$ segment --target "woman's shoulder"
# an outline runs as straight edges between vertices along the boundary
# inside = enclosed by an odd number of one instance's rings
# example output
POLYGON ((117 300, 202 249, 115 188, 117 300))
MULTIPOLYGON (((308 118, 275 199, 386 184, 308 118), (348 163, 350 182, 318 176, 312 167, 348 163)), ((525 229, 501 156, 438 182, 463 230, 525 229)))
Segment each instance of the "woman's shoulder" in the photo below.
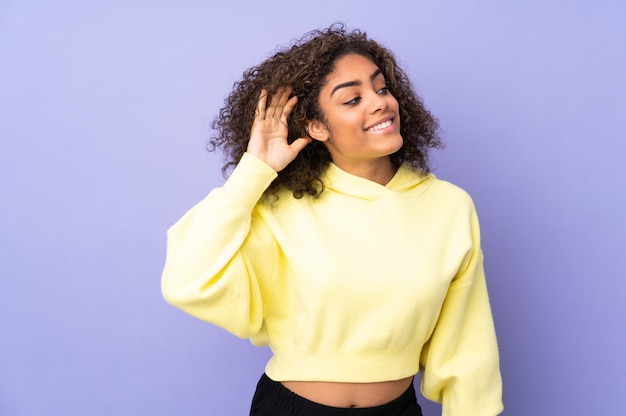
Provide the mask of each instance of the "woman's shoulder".
POLYGON ((473 201, 471 196, 465 189, 458 185, 447 180, 438 178, 434 174, 430 174, 431 178, 431 183, 429 189, 431 193, 460 204, 466 204, 473 205, 473 201))

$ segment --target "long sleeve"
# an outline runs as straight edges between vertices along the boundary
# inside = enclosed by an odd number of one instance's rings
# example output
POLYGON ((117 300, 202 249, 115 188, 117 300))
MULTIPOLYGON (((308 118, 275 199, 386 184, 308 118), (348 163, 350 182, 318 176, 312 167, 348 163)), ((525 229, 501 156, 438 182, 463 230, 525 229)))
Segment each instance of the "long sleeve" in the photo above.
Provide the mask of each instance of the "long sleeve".
POLYGON ((245 154, 223 187, 214 189, 207 197, 190 210, 168 230, 166 258, 161 284, 163 297, 171 304, 198 318, 213 323, 242 338, 255 336, 261 331, 263 323, 263 300, 265 296, 262 279, 269 279, 275 266, 276 256, 272 254, 276 244, 261 219, 253 218, 253 209, 265 190, 276 177, 276 172, 265 163, 251 155, 245 154))
POLYGON ((502 386, 496 337, 487 293, 480 242, 478 219, 472 204, 470 215, 472 247, 465 257, 457 274, 451 283, 433 334, 422 351, 421 364, 423 368, 421 383, 421 389, 424 396, 431 400, 442 403, 443 416, 491 416, 499 414, 502 410, 502 386))

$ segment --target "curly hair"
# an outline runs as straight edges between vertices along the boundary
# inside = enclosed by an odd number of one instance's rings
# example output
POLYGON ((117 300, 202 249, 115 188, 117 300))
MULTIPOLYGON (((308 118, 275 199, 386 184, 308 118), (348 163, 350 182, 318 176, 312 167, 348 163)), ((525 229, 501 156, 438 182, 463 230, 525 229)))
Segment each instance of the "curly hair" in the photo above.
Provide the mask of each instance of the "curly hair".
MULTIPOLYGON (((367 37, 366 33, 359 30, 347 31, 343 24, 333 24, 328 29, 311 31, 290 47, 279 51, 262 63, 245 71, 242 80, 235 83, 233 89, 212 125, 217 134, 209 140, 209 150, 221 149, 224 153, 224 174, 238 163, 246 150, 261 89, 265 89, 272 95, 281 87, 292 86, 292 94, 298 96, 298 101, 288 119, 288 143, 308 135, 306 128, 308 121, 318 120, 325 124, 325 118, 318 101, 320 91, 325 84, 327 76, 332 73, 339 58, 351 54, 358 54, 370 59, 381 69, 390 92, 399 102, 403 146, 389 157, 395 168, 406 162, 422 172, 429 173, 429 149, 444 147, 438 135, 438 120, 425 108, 421 98, 416 95, 405 72, 397 66, 393 53, 367 37)), ((332 159, 324 144, 315 140, 306 146, 290 164, 280 172, 264 194, 278 196, 279 191, 290 190, 295 198, 301 198, 306 194, 317 198, 324 190, 322 177, 332 159)))

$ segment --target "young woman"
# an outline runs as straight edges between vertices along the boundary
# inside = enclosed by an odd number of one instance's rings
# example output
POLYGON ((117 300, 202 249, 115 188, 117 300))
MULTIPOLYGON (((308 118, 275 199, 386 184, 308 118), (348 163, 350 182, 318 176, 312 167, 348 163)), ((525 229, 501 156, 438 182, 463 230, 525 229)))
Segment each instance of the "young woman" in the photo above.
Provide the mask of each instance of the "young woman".
POLYGON ((195 316, 219 326, 258 345, 269 345, 273 353, 253 398, 251 415, 412 415, 422 415, 413 390, 413 376, 421 370, 421 390, 426 398, 442 402, 444 416, 498 415, 502 409, 498 353, 483 271, 478 222, 472 201, 464 191, 429 174, 428 150, 440 146, 437 121, 424 107, 391 53, 360 31, 347 32, 342 26, 334 26, 307 34, 303 39, 248 71, 236 85, 215 122, 214 148, 221 148, 227 156, 225 169, 235 167, 227 181, 184 215, 168 232, 167 258, 161 284, 167 301, 195 316))

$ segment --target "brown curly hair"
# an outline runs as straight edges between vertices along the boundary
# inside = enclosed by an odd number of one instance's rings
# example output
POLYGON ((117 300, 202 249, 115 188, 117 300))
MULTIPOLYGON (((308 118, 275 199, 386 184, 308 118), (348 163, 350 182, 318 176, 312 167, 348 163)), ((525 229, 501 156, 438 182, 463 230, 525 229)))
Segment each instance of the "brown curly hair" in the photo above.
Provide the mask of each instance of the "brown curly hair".
MULTIPOLYGON (((326 123, 318 101, 320 90, 325 84, 327 76, 333 71, 337 60, 345 55, 358 54, 371 59, 382 71, 390 93, 398 100, 400 112, 402 147, 389 157, 396 168, 405 162, 425 173, 429 172, 429 149, 443 146, 438 134, 438 120, 425 108, 421 99, 416 95, 406 74, 397 64, 393 54, 359 30, 348 32, 343 24, 333 24, 328 29, 311 31, 289 48, 281 50, 261 64, 245 71, 242 80, 235 83, 233 89, 212 125, 218 134, 209 140, 209 150, 221 149, 225 156, 225 164, 222 169, 225 174, 239 162, 247 147, 261 89, 265 88, 272 95, 281 87, 290 86, 299 99, 288 120, 288 142, 292 143, 297 138, 307 136, 306 126, 308 121, 317 120, 326 123)), ((317 198, 324 189, 321 178, 332 159, 323 143, 315 140, 304 148, 288 166, 280 172, 264 194, 277 196, 279 192, 286 189, 292 192, 295 198, 301 198, 306 194, 317 198)))

